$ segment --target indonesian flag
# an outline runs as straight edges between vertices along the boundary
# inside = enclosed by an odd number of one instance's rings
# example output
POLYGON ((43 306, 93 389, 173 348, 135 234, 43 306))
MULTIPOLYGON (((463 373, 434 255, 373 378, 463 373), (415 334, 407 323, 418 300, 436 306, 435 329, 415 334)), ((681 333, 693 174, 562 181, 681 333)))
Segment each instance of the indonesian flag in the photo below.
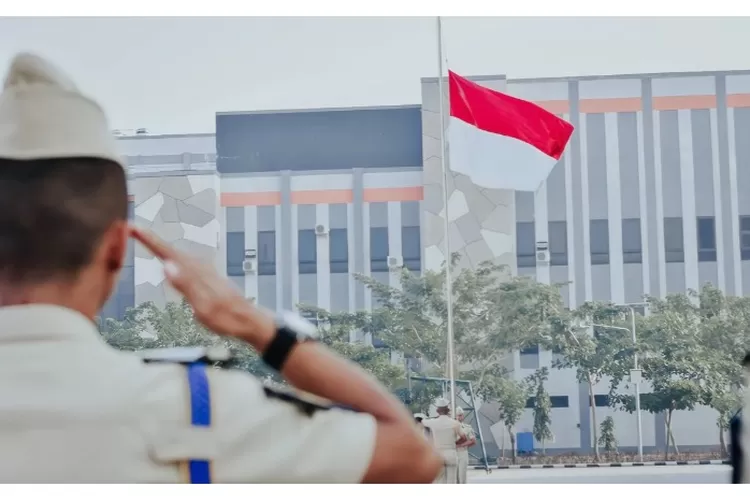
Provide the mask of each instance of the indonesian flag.
POLYGON ((475 185, 487 188, 498 188, 525 191, 536 191, 559 160, 573 132, 573 126, 535 104, 489 89, 449 71, 450 122, 448 136, 450 155, 450 166, 453 171, 467 175, 475 185))

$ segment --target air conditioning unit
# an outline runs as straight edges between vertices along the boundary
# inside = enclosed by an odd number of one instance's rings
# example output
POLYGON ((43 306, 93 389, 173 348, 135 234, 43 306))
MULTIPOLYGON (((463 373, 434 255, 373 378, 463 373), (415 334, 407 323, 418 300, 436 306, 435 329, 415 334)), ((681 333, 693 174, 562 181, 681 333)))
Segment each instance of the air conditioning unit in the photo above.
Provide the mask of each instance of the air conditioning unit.
POLYGON ((548 242, 542 241, 536 242, 536 261, 538 265, 548 265, 550 260, 550 255, 548 242))
POLYGON ((249 260, 256 259, 257 255, 257 251, 254 249, 246 249, 244 253, 244 258, 245 260, 249 260))
POLYGON ((536 260, 537 264, 549 264, 550 256, 549 251, 547 250, 543 250, 541 251, 537 251, 536 254, 536 260))
POLYGON ((315 234, 318 236, 324 236, 328 234, 328 230, 326 226, 322 224, 318 224, 315 228, 315 234))
POLYGON ((255 262, 252 260, 244 260, 242 265, 243 271, 246 274, 250 274, 255 273, 255 262))
POLYGON ((389 268, 392 269, 397 269, 403 267, 403 258, 400 256, 388 256, 387 259, 387 263, 389 268))

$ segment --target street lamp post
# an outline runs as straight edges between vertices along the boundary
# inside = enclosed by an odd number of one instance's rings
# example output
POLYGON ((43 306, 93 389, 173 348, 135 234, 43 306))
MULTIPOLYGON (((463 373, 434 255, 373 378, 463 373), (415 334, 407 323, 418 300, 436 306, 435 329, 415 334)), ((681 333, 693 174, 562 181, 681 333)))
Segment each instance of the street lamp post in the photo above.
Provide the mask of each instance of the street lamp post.
POLYGON ((637 417, 637 432, 639 460, 643 462, 642 420, 640 404, 640 388, 641 374, 638 363, 637 341, 635 315, 635 307, 646 307, 650 304, 643 302, 639 303, 631 303, 621 304, 621 306, 626 307, 630 310, 631 322, 631 330, 632 340, 634 347, 634 366, 631 377, 631 381, 634 385, 635 397, 635 409, 637 417))
POLYGON ((647 307, 649 303, 629 303, 625 304, 618 304, 619 307, 625 307, 630 310, 631 322, 631 328, 620 327, 609 325, 591 325, 594 326, 619 330, 630 332, 634 348, 634 365, 631 371, 631 381, 634 385, 635 399, 635 409, 637 424, 637 436, 639 460, 643 463, 642 418, 640 404, 640 386, 641 376, 638 361, 638 357, 636 345, 637 341, 635 318, 635 307, 647 307))

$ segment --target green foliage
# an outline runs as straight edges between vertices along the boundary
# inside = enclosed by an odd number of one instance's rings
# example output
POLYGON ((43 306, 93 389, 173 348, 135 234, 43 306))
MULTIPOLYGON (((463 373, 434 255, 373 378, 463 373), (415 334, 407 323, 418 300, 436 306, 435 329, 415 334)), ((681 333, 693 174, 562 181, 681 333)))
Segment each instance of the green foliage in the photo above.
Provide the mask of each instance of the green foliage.
POLYGON ((128 311, 122 323, 109 318, 102 326, 101 331, 106 342, 112 346, 121 350, 134 351, 145 349, 197 346, 225 346, 233 352, 233 360, 222 365, 228 368, 242 369, 264 379, 276 378, 276 375, 267 369, 253 349, 245 343, 216 336, 195 320, 192 309, 185 300, 181 302, 170 302, 162 310, 150 302, 144 303, 128 311))
POLYGON ((600 428, 600 435, 598 443, 607 453, 613 453, 617 451, 618 444, 615 435, 615 424, 614 420, 610 415, 602 421, 600 428))
POLYGON ((541 443, 543 452, 546 452, 546 441, 554 438, 551 429, 551 401, 550 396, 546 389, 545 384, 549 376, 549 371, 546 367, 542 367, 532 375, 528 377, 528 381, 531 386, 535 387, 533 413, 534 420, 533 429, 533 435, 537 442, 541 443))
MULTIPOLYGON (((564 309, 558 287, 542 284, 525 277, 510 277, 506 268, 489 262, 482 263, 475 269, 457 269, 458 257, 454 256, 452 265, 454 351, 456 377, 473 381, 475 391, 480 391, 483 384, 494 384, 490 379, 501 377, 512 364, 511 352, 521 348, 547 342, 550 337, 550 318, 562 314, 564 309)), ((447 309, 445 289, 445 269, 437 272, 427 270, 417 275, 404 268, 399 271, 400 287, 393 287, 366 276, 356 276, 372 293, 373 301, 379 305, 371 314, 369 320, 359 325, 360 331, 374 334, 395 351, 422 359, 436 375, 444 375, 446 371, 447 347, 447 309)))
MULTIPOLYGON (((128 311, 123 322, 108 320, 102 325, 102 334, 106 342, 119 349, 131 351, 146 349, 197 346, 225 346, 233 352, 233 359, 228 363, 221 364, 226 368, 241 369, 261 378, 283 383, 282 379, 274 372, 268 369, 254 350, 245 343, 214 335, 195 320, 191 307, 185 300, 179 303, 169 302, 163 310, 148 302, 128 311)), ((349 343, 349 332, 362 322, 361 315, 355 314, 339 316, 338 321, 331 323, 326 311, 319 311, 320 315, 319 327, 322 342, 341 355, 360 365, 388 387, 392 388, 404 382, 404 368, 390 364, 390 356, 388 352, 362 343, 349 343)))
POLYGON ((612 303, 600 303, 594 302, 584 304, 572 314, 559 317, 552 333, 551 346, 563 356, 552 364, 554 368, 575 368, 578 381, 588 384, 595 456, 599 460, 597 432, 596 406, 594 400, 594 387, 606 376, 611 378, 610 392, 614 393, 619 383, 633 366, 633 357, 636 347, 633 345, 631 335, 620 328, 626 328, 626 312, 612 303), (597 327, 588 328, 592 325, 604 325, 597 327))

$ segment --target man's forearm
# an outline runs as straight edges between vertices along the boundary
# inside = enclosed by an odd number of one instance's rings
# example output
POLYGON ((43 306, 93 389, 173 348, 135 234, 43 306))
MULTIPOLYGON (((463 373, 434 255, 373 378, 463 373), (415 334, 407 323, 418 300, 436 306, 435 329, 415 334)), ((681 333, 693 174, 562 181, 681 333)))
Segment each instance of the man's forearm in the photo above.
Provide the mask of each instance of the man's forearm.
MULTIPOLYGON (((292 385, 301 390, 336 403, 370 414, 380 421, 398 421, 412 425, 412 419, 399 400, 392 395, 376 380, 355 364, 337 355, 324 346, 314 342, 309 342, 295 345, 282 369, 282 374, 292 385)), ((258 352, 263 353, 274 337, 276 329, 275 323, 270 316, 262 318, 255 315, 248 318, 248 334, 239 336, 249 342, 258 352)))
POLYGON ((338 356, 322 345, 311 343, 298 345, 293 351, 283 370, 283 376, 297 388, 335 402, 372 415, 377 419, 383 421, 399 421, 412 425, 412 418, 398 399, 391 394, 375 379, 355 364, 338 356), (326 370, 321 370, 320 366, 325 366, 326 370))

